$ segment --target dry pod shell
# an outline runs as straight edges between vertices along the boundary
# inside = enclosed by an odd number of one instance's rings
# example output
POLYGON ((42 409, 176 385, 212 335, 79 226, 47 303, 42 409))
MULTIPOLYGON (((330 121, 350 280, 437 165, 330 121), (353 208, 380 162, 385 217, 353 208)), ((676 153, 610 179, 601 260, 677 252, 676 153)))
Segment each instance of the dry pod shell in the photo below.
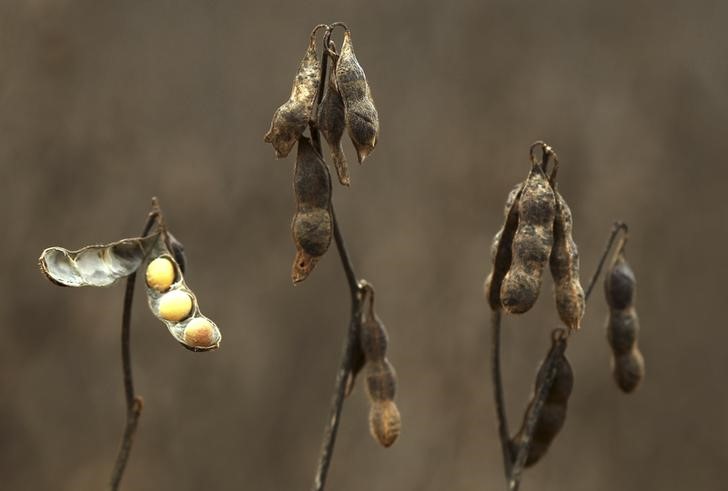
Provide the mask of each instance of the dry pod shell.
POLYGON ((512 260, 512 244, 515 233, 518 227, 518 202, 523 187, 523 183, 519 183, 512 189, 507 198, 504 211, 505 221, 502 227, 495 235, 491 245, 491 255, 492 271, 486 279, 484 289, 486 297, 492 309, 496 310, 501 308, 501 304, 500 291, 503 279, 510 268, 512 260))
POLYGON ((336 83, 344 103, 346 124, 349 135, 356 150, 359 162, 363 162, 376 145, 379 128, 379 120, 378 115, 365 74, 354 53, 352 44, 350 31, 347 29, 344 34, 341 52, 336 67, 336 83))
POLYGON ((317 124, 329 147, 340 184, 350 186, 350 178, 348 166, 341 141, 346 127, 345 112, 343 100, 336 85, 335 70, 336 59, 333 59, 334 66, 329 73, 329 79, 325 94, 321 102, 318 107, 317 124))
POLYGON ((550 268, 554 283, 554 292, 557 310, 562 321, 573 331, 578 330, 585 310, 585 303, 584 292, 579 279, 579 256, 577 247, 572 237, 573 223, 571 211, 560 193, 555 191, 556 204, 555 218, 553 228, 553 245, 550 257, 550 268))
POLYGON ((624 257, 623 242, 619 252, 615 258, 606 275, 604 285, 606 298, 610 309, 607 321, 607 339, 612 351, 611 369, 618 387, 625 393, 630 393, 636 389, 644 377, 645 370, 644 359, 638 347, 639 321, 634 304, 636 288, 636 282, 635 275, 624 257))
MULTIPOLYGON (((568 400, 573 388, 573 371, 563 351, 554 358, 555 370, 555 376, 552 384, 544 400, 541 412, 534 428, 528 455, 525 463, 526 467, 533 465, 544 455, 563 426, 566 418, 568 400)), ((521 443, 526 422, 536 397, 536 390, 547 377, 547 363, 543 362, 539 369, 532 397, 525 414, 524 422, 518 433, 511 441, 511 446, 514 451, 521 443)), ((557 343, 565 342, 561 340, 555 340, 551 350, 555 349, 557 343)))
POLYGON ((399 435, 401 430, 401 417, 398 409, 395 403, 390 400, 385 401, 376 401, 371 405, 369 416, 370 430, 373 437, 384 447, 389 447, 395 442, 399 435))
POLYGON ((311 34, 308 47, 297 72, 289 99, 275 111, 269 131, 265 136, 265 142, 272 144, 278 158, 286 157, 306 128, 311 118, 314 103, 319 86, 320 66, 316 53, 316 42, 315 35, 320 26, 317 26, 311 34))
POLYGON ((330 209, 331 191, 330 177, 325 164, 312 146, 308 138, 302 136, 299 140, 297 157, 294 172, 294 190, 297 206, 297 211, 293 219, 291 228, 294 241, 297 250, 292 267, 292 279, 295 284, 302 281, 310 274, 321 256, 328 250, 333 234, 333 222, 330 209))
POLYGON ((136 272, 159 239, 159 232, 145 237, 126 239, 109 244, 88 246, 76 251, 72 251, 59 247, 51 247, 44 250, 39 259, 39 265, 42 272, 56 285, 73 287, 88 286, 98 287, 111 285, 117 280, 136 272))
POLYGON ((194 351, 205 351, 218 348, 221 340, 221 334, 215 323, 201 313, 198 304, 196 297, 186 284, 180 266, 163 240, 159 240, 150 254, 150 260, 146 268, 145 274, 146 280, 145 284, 149 307, 153 314, 164 323, 173 337, 185 347, 194 351), (171 265, 172 271, 167 270, 171 265))
POLYGON ((518 226, 513 238, 512 251, 512 260, 509 271, 505 276, 500 291, 501 301, 504 309, 511 313, 525 313, 536 303, 540 289, 543 270, 549 259, 553 243, 553 224, 555 216, 555 200, 554 193, 540 165, 534 165, 526 181, 518 202, 518 226))

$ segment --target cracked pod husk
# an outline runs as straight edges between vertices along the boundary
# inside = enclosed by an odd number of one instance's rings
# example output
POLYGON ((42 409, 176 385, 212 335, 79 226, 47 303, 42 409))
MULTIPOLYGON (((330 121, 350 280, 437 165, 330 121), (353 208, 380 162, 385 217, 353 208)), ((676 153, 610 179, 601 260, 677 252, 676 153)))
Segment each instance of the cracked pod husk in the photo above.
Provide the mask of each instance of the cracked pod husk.
POLYGON ((512 260, 510 268, 503 280, 500 291, 500 295, 503 308, 510 313, 519 314, 528 311, 535 303, 539 294, 544 268, 549 260, 553 242, 553 224, 555 216, 555 200, 554 193, 540 165, 533 165, 520 196, 518 206, 518 226, 513 238, 512 249, 512 260))
MULTIPOLYGON (((556 373, 550 389, 547 394, 534 430, 525 466, 530 467, 539 461, 547 451, 555 438, 562 428, 566 418, 568 401, 573 388, 573 372, 566 356, 562 353, 554 361, 556 365, 556 373)), ((532 396, 525 413, 524 421, 520 430, 511 440, 511 447, 514 452, 521 443, 526 422, 532 407, 535 402, 537 388, 542 384, 546 377, 546 364, 544 361, 539 368, 532 396)), ((555 349, 555 344, 564 341, 556 341, 550 350, 555 349)))
POLYGON ((292 268, 292 279, 294 284, 306 279, 313 269, 322 255, 328 250, 333 234, 333 222, 330 210, 331 190, 330 176, 325 164, 312 146, 308 138, 302 136, 299 141, 296 163, 294 170, 294 191, 297 207, 291 226, 296 252, 292 268))
POLYGON ((491 252, 490 252, 492 268, 491 272, 485 280, 484 291, 492 310, 496 310, 501 308, 501 304, 500 291, 503 279, 510 268, 512 260, 512 244, 514 236, 518 226, 518 202, 523 187, 523 183, 518 183, 510 192, 507 198, 504 210, 505 221, 502 227, 496 234, 491 244, 491 252))
POLYGON ((49 280, 58 285, 73 287, 89 286, 98 287, 108 286, 120 279, 128 276, 138 269, 159 239, 159 233, 155 233, 145 237, 124 239, 107 245, 91 245, 75 251, 70 251, 60 247, 51 247, 44 250, 39 259, 39 267, 49 280))
POLYGON ((315 34, 319 27, 312 31, 306 52, 300 64, 299 69, 293 83, 292 91, 288 100, 275 111, 269 131, 265 136, 264 141, 273 145, 277 158, 283 158, 287 156, 306 128, 312 116, 313 107, 319 86, 320 68, 320 63, 317 59, 315 34))
POLYGON ((331 60, 334 64, 329 73, 329 78, 325 94, 321 102, 318 107, 317 124, 329 147, 339 181, 343 185, 350 186, 350 177, 347 163, 342 144, 343 135, 346 127, 344 103, 336 85, 335 72, 336 60, 331 60))
POLYGON ((351 38, 350 32, 346 29, 340 54, 336 67, 336 83, 344 103, 346 124, 350 138, 357 152, 358 160, 361 164, 376 146, 379 129, 379 120, 378 115, 365 74, 354 53, 351 38))
POLYGON ((553 229, 553 245, 550 257, 550 268, 554 283, 554 292, 557 310, 562 321, 573 331, 578 330, 585 310, 585 303, 584 292, 579 279, 579 256, 577 247, 572 237, 573 225, 572 213, 566 202, 558 191, 554 191, 556 199, 556 211, 553 229))
POLYGON ((166 326, 173 337, 185 347, 193 351, 209 351, 219 347, 221 340, 221 332, 215 323, 201 313, 196 297, 186 284, 180 267, 173 254, 161 239, 156 244, 150 256, 150 260, 145 271, 145 286, 150 310, 166 326))

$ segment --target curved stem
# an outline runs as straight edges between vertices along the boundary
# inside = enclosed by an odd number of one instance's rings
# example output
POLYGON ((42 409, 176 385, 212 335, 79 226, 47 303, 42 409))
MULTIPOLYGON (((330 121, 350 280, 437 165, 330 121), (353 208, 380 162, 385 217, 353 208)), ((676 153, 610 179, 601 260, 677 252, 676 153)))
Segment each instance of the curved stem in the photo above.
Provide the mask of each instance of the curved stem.
POLYGON ((585 301, 588 299, 597 281, 607 257, 620 231, 622 231, 626 234, 628 230, 627 224, 623 222, 617 221, 613 225, 611 233, 601 257, 596 269, 590 280, 589 284, 585 291, 585 301))
POLYGON ((492 381, 494 392, 499 436, 501 443, 504 465, 504 469, 506 476, 510 478, 513 458, 510 448, 510 441, 505 405, 500 364, 500 350, 501 312, 500 308, 491 311, 492 348, 491 357, 491 369, 492 381))
MULTIPOLYGON (((131 313, 135 286, 136 272, 128 276, 127 280, 123 306, 121 338, 122 368, 127 410, 125 427, 120 447, 112 473, 110 483, 110 489, 114 491, 118 490, 130 453, 143 404, 142 397, 135 396, 131 362, 130 332, 131 322, 131 313)), ((156 199, 153 199, 153 206, 143 230, 141 237, 147 236, 155 222, 159 219, 161 214, 156 199)))

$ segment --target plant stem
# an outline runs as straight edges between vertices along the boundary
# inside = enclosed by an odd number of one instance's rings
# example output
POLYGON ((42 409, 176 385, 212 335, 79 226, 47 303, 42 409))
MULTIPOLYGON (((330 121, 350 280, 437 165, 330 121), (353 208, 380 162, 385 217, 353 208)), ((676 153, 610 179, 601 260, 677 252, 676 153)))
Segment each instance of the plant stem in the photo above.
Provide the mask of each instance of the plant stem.
MULTIPOLYGON (((127 410, 125 427, 120 447, 111 477, 110 489, 114 491, 118 490, 130 453, 143 404, 142 398, 136 395, 135 396, 131 363, 130 330, 132 308, 135 284, 136 271, 127 277, 123 308, 121 337, 122 367, 127 410)), ((157 201, 153 198, 153 205, 148 217, 141 236, 147 236, 155 222, 159 219, 161 213, 158 207, 157 201)))
MULTIPOLYGON (((535 397, 527 416, 520 444, 516 447, 515 454, 512 446, 517 442, 512 443, 509 435, 504 398, 500 361, 500 352, 501 310, 492 310, 491 319, 492 340, 493 344, 491 352, 492 379, 499 435, 501 442, 507 486, 508 491, 518 491, 523 470, 529 451, 536 424, 539 420, 545 399, 550 390, 556 375, 556 368, 555 360, 563 354, 566 348, 565 340, 555 343, 543 363, 546 371, 546 375, 539 386, 534 389, 535 397)), ((615 222, 601 258, 585 292, 585 302, 587 301, 600 274, 607 256, 616 238, 620 231, 627 232, 627 225, 622 222, 615 222)))

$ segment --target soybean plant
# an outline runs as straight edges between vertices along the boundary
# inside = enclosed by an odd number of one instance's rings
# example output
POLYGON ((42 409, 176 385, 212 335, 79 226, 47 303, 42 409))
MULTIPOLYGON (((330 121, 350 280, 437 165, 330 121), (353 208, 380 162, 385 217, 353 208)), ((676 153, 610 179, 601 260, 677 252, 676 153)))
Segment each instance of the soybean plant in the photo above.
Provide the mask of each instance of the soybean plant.
POLYGON ((146 263, 145 276, 145 289, 150 310, 167 328, 172 337, 184 347, 195 352, 211 351, 219 347, 222 335, 215 323, 201 313, 196 296, 187 285, 183 276, 186 268, 186 258, 183 245, 168 230, 157 200, 153 199, 152 209, 140 237, 121 240, 110 244, 88 246, 74 252, 60 247, 51 247, 44 250, 39 259, 40 269, 51 282, 60 286, 76 287, 87 286, 99 287, 111 285, 121 278, 127 277, 123 306, 121 338, 122 366, 127 411, 125 426, 120 447, 110 480, 110 490, 116 491, 119 487, 128 460, 143 404, 142 398, 135 393, 132 373, 130 340, 131 316, 136 274, 139 268, 146 263))
POLYGON ((518 490, 524 468, 534 465, 542 458, 565 423, 568 401, 574 382, 574 374, 565 353, 569 338, 580 329, 586 303, 617 236, 624 233, 605 281, 605 291, 610 310, 606 335, 613 352, 612 370, 618 385, 625 393, 634 390, 644 375, 644 360, 637 346, 638 323, 634 306, 634 275, 624 259, 627 226, 619 221, 615 223, 604 251, 587 289, 583 291, 579 278, 579 253, 573 238, 573 217, 566 200, 558 190, 556 178, 559 164, 557 153, 543 141, 537 141, 530 148, 531 169, 525 181, 516 185, 507 196, 504 212, 504 224, 494 237, 490 251, 491 271, 485 281, 485 295, 491 310, 492 349, 491 364, 498 431, 502 449, 507 490, 518 490), (525 313, 534 305, 540 292, 543 272, 548 263, 553 278, 556 309, 565 328, 556 328, 551 333, 551 346, 537 373, 532 395, 525 411, 522 425, 514 437, 510 436, 506 416, 500 363, 502 310, 512 315, 525 313), (538 148, 541 152, 540 160, 535 154, 538 148))
POLYGON ((313 29, 303 58, 297 72, 289 99, 275 111, 264 142, 271 143, 278 158, 286 157, 297 142, 298 146, 294 172, 294 189, 296 209, 291 226, 296 251, 292 267, 291 278, 294 284, 304 281, 328 250, 332 237, 338 251, 351 294, 351 314, 342 357, 337 373, 330 411, 324 431, 324 436, 312 490, 323 490, 332 457, 344 398, 352 391, 357 373, 366 366, 367 390, 371 403, 369 421, 372 436, 384 447, 390 447, 398 437, 401 425, 400 414, 394 401, 396 382, 394 370, 386 356, 387 338, 386 330, 374 311, 374 287, 356 275, 334 210, 330 172, 323 157, 320 134, 324 135, 330 149, 339 182, 346 187, 352 184, 341 140, 347 131, 361 164, 374 149, 379 131, 379 118, 365 74, 355 55, 350 30, 345 24, 337 22, 330 25, 320 24, 313 29), (335 28, 342 28, 344 32, 340 53, 331 37, 335 28), (322 30, 323 47, 320 61, 316 53, 317 35, 322 30), (303 135, 308 128, 309 137, 303 135))

